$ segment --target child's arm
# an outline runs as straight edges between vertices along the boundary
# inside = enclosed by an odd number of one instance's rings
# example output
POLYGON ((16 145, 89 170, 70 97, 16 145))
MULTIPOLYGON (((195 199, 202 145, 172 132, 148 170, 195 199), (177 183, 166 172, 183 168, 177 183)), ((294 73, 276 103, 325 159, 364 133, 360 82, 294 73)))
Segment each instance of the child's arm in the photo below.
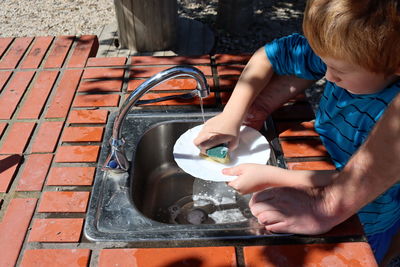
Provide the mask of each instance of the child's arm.
POLYGON ((256 192, 264 189, 268 187, 279 186, 296 186, 300 185, 312 187, 318 187, 325 186, 331 183, 334 178, 336 171, 322 171, 290 170, 268 165, 254 164, 242 164, 234 167, 223 169, 223 174, 233 176, 239 176, 235 179, 227 184, 242 194, 246 194, 256 192), (326 175, 329 172, 333 175, 326 175))
POLYGON ((273 69, 267 57, 264 49, 260 48, 251 58, 242 73, 229 100, 221 114, 207 121, 202 130, 194 141, 195 145, 200 147, 203 152, 209 148, 224 142, 229 143, 229 149, 235 149, 237 144, 237 136, 243 120, 250 106, 260 91, 266 87, 270 80, 273 74, 273 69))
POLYGON ((207 121, 203 129, 195 139, 194 144, 199 147, 203 153, 209 148, 222 143, 228 143, 231 150, 235 149, 237 145, 239 129, 246 118, 246 124, 258 129, 267 116, 277 108, 310 86, 315 81, 298 78, 293 75, 287 76, 280 76, 275 74, 264 47, 262 47, 256 51, 247 64, 240 77, 231 96, 222 113, 207 121))

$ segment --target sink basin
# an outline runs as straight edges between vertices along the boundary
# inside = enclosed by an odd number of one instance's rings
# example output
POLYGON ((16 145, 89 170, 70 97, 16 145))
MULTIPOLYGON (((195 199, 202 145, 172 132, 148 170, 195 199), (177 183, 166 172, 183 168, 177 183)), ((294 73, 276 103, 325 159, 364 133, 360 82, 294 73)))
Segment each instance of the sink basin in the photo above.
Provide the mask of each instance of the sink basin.
MULTIPOLYGON (((101 170, 101 167, 110 149, 108 142, 115 114, 112 115, 107 126, 88 211, 84 227, 85 236, 91 241, 116 241, 140 243, 151 241, 179 242, 199 240, 204 241, 213 240, 214 244, 216 240, 246 240, 254 238, 267 238, 275 235, 266 232, 263 228, 251 214, 248 207, 249 195, 240 195, 224 183, 206 181, 195 178, 181 170, 174 161, 172 152, 175 142, 182 133, 191 128, 204 122, 201 114, 197 112, 158 112, 131 112, 124 123, 122 133, 126 141, 126 154, 131 164, 129 172, 119 174, 101 170)), ((280 159, 273 146, 273 134, 270 129, 264 129, 264 134, 272 144, 272 153, 269 164, 280 165, 280 159)), ((209 118, 218 114, 210 111, 206 113, 204 117, 209 118)))
POLYGON ((238 194, 224 183, 207 181, 195 178, 181 170, 174 161, 173 154, 173 147, 177 139, 187 130, 201 123, 197 121, 172 121, 157 125, 146 132, 139 142, 136 150, 132 173, 131 190, 133 202, 139 211, 149 218, 162 223, 183 224, 218 224, 244 221, 251 217, 248 207, 249 195, 243 196, 238 194))

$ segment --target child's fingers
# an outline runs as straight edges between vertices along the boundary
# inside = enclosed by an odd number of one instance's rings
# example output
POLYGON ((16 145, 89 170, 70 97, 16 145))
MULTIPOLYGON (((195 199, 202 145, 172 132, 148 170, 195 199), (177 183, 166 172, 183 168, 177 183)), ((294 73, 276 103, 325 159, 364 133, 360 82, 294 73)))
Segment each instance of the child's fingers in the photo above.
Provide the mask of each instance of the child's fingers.
POLYGON ((226 168, 222 169, 222 173, 225 175, 232 176, 238 176, 242 174, 242 172, 240 166, 236 166, 234 167, 226 168))
POLYGON ((228 147, 229 151, 233 151, 238 147, 239 143, 239 142, 238 138, 232 138, 230 142, 228 143, 228 147))
POLYGON ((226 143, 229 143, 228 147, 229 151, 233 151, 237 146, 238 145, 236 140, 232 136, 228 135, 210 133, 207 135, 200 135, 196 138, 193 140, 195 146, 199 147, 200 151, 205 154, 205 151, 210 148, 226 143))
POLYGON ((247 189, 245 185, 243 184, 243 180, 241 175, 243 175, 243 171, 240 165, 237 166, 229 168, 226 168, 222 170, 223 174, 231 176, 237 176, 237 178, 229 182, 228 181, 228 186, 232 187, 233 188, 240 193, 243 194, 247 193, 247 189))

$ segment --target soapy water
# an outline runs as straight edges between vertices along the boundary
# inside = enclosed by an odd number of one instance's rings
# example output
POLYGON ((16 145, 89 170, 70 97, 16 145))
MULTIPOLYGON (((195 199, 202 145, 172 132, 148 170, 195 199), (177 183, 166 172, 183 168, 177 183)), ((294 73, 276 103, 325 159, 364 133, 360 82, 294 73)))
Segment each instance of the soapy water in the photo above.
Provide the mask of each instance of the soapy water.
POLYGON ((246 199, 224 183, 218 182, 205 181, 200 179, 195 179, 193 186, 193 195, 184 197, 179 200, 173 205, 168 208, 171 223, 180 224, 192 224, 196 225, 203 224, 213 224, 234 223, 247 221, 252 216, 248 207, 246 199))

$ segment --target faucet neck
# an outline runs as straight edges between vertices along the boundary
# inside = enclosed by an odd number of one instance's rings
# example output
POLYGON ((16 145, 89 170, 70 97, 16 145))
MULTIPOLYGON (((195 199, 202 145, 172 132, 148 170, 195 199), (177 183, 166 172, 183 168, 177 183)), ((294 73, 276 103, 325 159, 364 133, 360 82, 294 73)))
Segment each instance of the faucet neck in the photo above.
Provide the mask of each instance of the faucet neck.
POLYGON ((122 138, 121 134, 122 130, 122 124, 125 119, 127 114, 136 103, 143 95, 156 86, 168 80, 179 77, 187 77, 195 79, 197 83, 197 88, 199 97, 203 98, 208 96, 210 92, 206 79, 203 73, 198 69, 194 67, 190 66, 177 66, 165 70, 154 75, 150 78, 141 84, 138 88, 133 91, 125 101, 122 106, 119 113, 116 118, 114 124, 112 135, 112 139, 118 140, 122 138))

